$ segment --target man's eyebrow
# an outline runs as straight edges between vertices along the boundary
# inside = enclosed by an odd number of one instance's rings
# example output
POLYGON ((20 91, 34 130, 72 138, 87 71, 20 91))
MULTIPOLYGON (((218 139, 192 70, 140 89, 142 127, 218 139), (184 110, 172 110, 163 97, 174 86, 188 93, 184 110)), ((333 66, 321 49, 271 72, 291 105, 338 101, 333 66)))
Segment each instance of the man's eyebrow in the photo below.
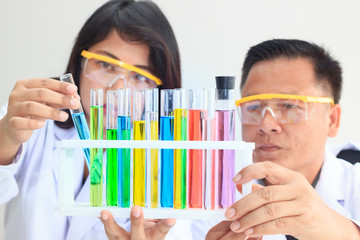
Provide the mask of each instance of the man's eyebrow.
MULTIPOLYGON (((120 61, 122 60, 120 59, 116 56, 109 52, 105 51, 98 51, 98 53, 100 53, 104 55, 108 55, 107 56, 120 61)), ((144 70, 149 71, 150 71, 149 67, 144 65, 133 65, 144 70)))

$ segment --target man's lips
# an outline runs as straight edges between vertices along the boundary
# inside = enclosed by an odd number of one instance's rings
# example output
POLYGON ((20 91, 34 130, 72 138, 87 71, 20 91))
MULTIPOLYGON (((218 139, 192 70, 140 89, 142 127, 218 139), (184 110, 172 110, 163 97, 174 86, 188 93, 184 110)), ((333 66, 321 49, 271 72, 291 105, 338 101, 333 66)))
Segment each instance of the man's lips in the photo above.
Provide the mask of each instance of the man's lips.
POLYGON ((267 144, 263 144, 256 148, 260 149, 259 150, 268 152, 280 150, 281 148, 277 145, 270 143, 265 143, 267 144))

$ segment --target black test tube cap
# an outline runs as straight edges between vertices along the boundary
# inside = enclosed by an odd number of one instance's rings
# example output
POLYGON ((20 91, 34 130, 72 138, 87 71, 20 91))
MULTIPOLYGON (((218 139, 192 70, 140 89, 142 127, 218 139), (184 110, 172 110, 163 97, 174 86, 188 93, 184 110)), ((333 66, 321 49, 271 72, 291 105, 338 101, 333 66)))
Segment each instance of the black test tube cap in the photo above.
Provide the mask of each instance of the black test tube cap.
MULTIPOLYGON (((235 88, 235 76, 216 76, 216 88, 219 89, 227 90, 231 90, 235 88)), ((220 99, 229 99, 228 92, 229 91, 220 91, 218 97, 220 99)))

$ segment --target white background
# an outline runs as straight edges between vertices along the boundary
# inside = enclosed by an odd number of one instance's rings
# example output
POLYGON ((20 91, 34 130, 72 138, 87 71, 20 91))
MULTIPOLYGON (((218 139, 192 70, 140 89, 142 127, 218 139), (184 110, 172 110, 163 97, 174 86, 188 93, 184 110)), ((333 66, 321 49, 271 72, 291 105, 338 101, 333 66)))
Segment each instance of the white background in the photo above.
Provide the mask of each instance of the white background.
MULTIPOLYGON (((155 0, 168 18, 175 32, 178 42, 182 59, 183 88, 191 88, 214 87, 214 75, 236 75, 238 87, 242 62, 249 47, 262 41, 274 38, 297 38, 317 43, 329 50, 335 58, 339 60, 343 68, 344 87, 341 102, 343 107, 342 124, 338 137, 331 139, 329 143, 339 143, 349 140, 360 141, 358 133, 360 118, 358 100, 360 85, 358 74, 360 50, 360 33, 359 29, 360 17, 360 2, 355 0, 291 0, 183 0, 179 1, 169 0, 155 0)), ((64 73, 71 48, 78 31, 92 12, 102 4, 105 0, 20 0, 16 1, 0 0, 0 83, 0 105, 5 104, 16 80, 28 78, 57 76, 64 73)), ((0 216, 0 240, 3 231, 0 216)))

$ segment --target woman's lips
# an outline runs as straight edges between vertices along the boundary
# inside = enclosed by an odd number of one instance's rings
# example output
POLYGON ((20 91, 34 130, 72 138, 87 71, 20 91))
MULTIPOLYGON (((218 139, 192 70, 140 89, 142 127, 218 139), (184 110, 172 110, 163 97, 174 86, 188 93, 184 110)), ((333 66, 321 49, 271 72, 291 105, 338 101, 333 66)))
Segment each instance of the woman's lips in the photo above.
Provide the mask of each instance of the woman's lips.
POLYGON ((263 144, 258 147, 258 149, 260 149, 262 151, 269 152, 276 151, 281 149, 280 147, 274 144, 268 143, 267 144, 263 144))

